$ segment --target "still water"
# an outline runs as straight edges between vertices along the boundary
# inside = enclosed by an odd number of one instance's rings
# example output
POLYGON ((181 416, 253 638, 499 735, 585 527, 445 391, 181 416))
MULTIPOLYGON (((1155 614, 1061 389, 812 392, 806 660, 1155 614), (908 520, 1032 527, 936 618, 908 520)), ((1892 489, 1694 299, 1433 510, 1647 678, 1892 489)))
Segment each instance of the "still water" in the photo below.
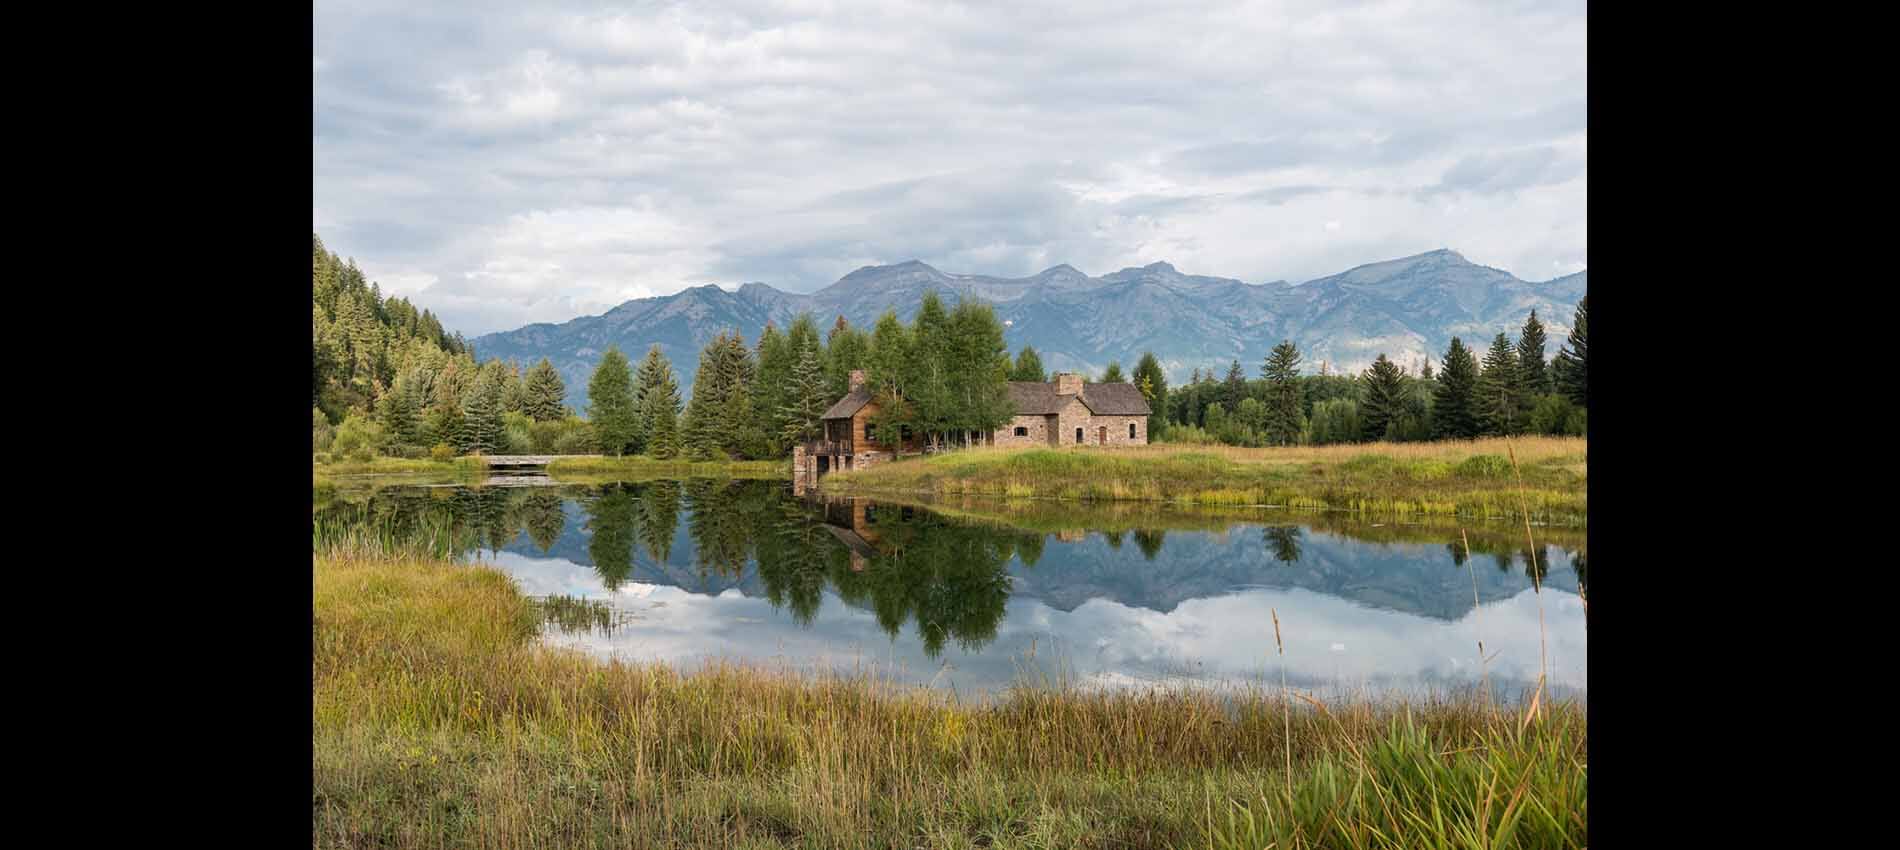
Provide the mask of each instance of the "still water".
POLYGON ((593 486, 385 488, 323 497, 316 512, 329 522, 368 522, 382 529, 440 529, 460 560, 490 564, 511 574, 544 613, 544 640, 606 656, 690 666, 718 658, 811 670, 859 671, 966 693, 991 692, 1028 675, 1058 677, 1083 686, 1280 683, 1322 694, 1444 692, 1489 682, 1500 698, 1519 698, 1545 669, 1552 695, 1582 699, 1586 694, 1585 536, 1578 530, 1538 529, 1533 553, 1520 526, 1456 527, 1349 521, 1332 514, 968 500, 928 506, 794 496, 787 482, 696 479, 593 486), (1286 655, 1277 654, 1272 617, 1277 613, 1286 655))

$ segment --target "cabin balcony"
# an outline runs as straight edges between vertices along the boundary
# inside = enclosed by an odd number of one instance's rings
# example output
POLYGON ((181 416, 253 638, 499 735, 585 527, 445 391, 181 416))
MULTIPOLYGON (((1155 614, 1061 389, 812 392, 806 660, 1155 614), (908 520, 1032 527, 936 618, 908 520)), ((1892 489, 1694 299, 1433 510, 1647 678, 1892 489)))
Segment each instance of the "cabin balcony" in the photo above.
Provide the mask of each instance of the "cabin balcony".
POLYGON ((855 453, 852 441, 822 440, 807 441, 803 444, 805 454, 816 457, 821 456, 849 456, 855 453))

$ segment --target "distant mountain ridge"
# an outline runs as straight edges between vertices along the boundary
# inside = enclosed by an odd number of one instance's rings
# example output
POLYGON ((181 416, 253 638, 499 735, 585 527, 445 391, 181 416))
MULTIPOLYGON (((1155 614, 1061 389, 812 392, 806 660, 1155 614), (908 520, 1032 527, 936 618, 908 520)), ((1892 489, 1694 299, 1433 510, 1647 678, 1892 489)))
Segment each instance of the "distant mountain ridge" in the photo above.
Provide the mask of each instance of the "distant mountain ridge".
POLYGON ((1546 327, 1548 358, 1567 335, 1576 303, 1587 291, 1587 271, 1539 282, 1526 281, 1499 269, 1474 264, 1447 248, 1421 254, 1364 265, 1296 285, 1281 280, 1255 285, 1229 278, 1183 274, 1165 261, 1092 277, 1064 263, 1023 279, 946 273, 920 261, 864 267, 811 294, 788 293, 755 281, 729 291, 710 284, 669 295, 628 301, 603 314, 485 335, 472 340, 479 358, 513 358, 526 367, 548 356, 566 382, 569 404, 583 409, 587 382, 602 353, 614 343, 634 361, 656 343, 678 371, 683 391, 690 389, 700 350, 721 331, 737 330, 753 345, 769 320, 782 330, 802 311, 810 310, 825 334, 838 316, 867 331, 887 308, 909 321, 926 291, 935 290, 948 301, 973 296, 994 305, 1012 355, 1026 344, 1035 347, 1048 370, 1082 370, 1098 377, 1111 359, 1130 372, 1143 350, 1153 350, 1175 387, 1196 367, 1221 372, 1236 358, 1251 379, 1272 347, 1291 338, 1303 353, 1302 370, 1354 373, 1383 353, 1414 370, 1429 355, 1435 363, 1455 335, 1480 352, 1499 331, 1515 337, 1532 308, 1546 327))

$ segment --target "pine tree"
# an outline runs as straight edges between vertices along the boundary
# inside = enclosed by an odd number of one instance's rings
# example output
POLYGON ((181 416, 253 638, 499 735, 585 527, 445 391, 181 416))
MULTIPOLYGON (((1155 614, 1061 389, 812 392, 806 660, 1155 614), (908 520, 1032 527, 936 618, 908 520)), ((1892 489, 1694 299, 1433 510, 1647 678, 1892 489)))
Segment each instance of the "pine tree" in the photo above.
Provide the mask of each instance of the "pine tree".
POLYGON ((1442 361, 1443 367, 1438 374, 1434 395, 1433 412, 1434 436, 1443 439, 1470 439, 1477 436, 1479 431, 1476 409, 1477 364, 1475 358, 1458 337, 1454 336, 1442 361))
POLYGON ((591 377, 588 390, 589 400, 588 418, 592 423, 601 452, 618 457, 632 449, 639 433, 630 365, 627 359, 615 345, 610 345, 591 377))
POLYGON ((1522 417, 1522 388, 1520 374, 1517 367, 1516 350, 1504 333, 1498 333, 1484 359, 1483 368, 1477 383, 1477 410, 1481 432, 1490 436, 1508 436, 1518 433, 1522 417))
POLYGON ((1222 398, 1223 406, 1230 411, 1237 410, 1239 403, 1246 395, 1246 382, 1242 368, 1236 358, 1232 363, 1224 381, 1222 398))
POLYGON ((465 453, 495 454, 502 444, 502 398, 503 388, 499 382, 491 378, 477 382, 468 392, 463 404, 463 420, 461 424, 461 448, 465 453))
POLYGON ((1373 441, 1386 439, 1389 426, 1405 414, 1404 372, 1382 352, 1372 365, 1360 376, 1365 388, 1364 400, 1359 406, 1364 439, 1373 441))
POLYGON ((563 418, 563 403, 565 395, 564 383, 548 358, 544 357, 528 374, 524 386, 523 411, 537 422, 557 421, 563 418))
POLYGON ((658 459, 670 459, 678 455, 680 450, 678 429, 679 391, 669 363, 661 352, 658 345, 653 345, 641 362, 636 387, 639 404, 638 418, 646 438, 646 450, 649 456, 658 459))
POLYGON ((1587 294, 1577 305, 1572 328, 1567 341, 1557 357, 1557 389, 1571 400, 1576 406, 1587 408, 1588 392, 1587 369, 1587 294))
POLYGON ((820 417, 829 406, 823 363, 815 348, 808 348, 802 354, 791 376, 789 398, 781 412, 783 423, 783 442, 787 445, 795 445, 815 438, 820 432, 822 424, 820 417))
POLYGON ((1533 309, 1522 330, 1517 349, 1520 376, 1527 398, 1552 392, 1553 388, 1545 357, 1546 340, 1544 328, 1533 309))
POLYGON ((1127 381, 1117 360, 1111 360, 1102 378, 1102 383, 1126 383, 1127 381))
POLYGON ((1030 382, 1047 382, 1049 379, 1037 352, 1030 345, 1024 345, 1018 354, 1009 375, 1009 381, 1030 382))
POLYGON ((1267 383, 1267 413, 1264 428, 1266 440, 1273 445, 1292 445, 1298 442, 1301 433, 1305 430, 1302 388, 1298 366, 1301 358, 1297 348, 1289 339, 1274 348, 1262 368, 1262 375, 1267 383))

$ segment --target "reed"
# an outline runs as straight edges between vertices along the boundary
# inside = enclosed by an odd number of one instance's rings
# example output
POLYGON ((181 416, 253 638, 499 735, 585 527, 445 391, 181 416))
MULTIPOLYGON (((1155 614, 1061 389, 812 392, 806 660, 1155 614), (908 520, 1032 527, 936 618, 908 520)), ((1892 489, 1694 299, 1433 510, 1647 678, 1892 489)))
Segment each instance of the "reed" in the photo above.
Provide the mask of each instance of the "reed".
POLYGON ((827 475, 818 484, 825 493, 924 496, 993 496, 1084 501, 1165 501, 1196 505, 1302 507, 1378 516, 1516 519, 1553 525, 1583 526, 1587 521, 1586 444, 1580 437, 1524 439, 1523 464, 1514 464, 1518 446, 1507 440, 1255 449, 1214 446, 1155 445, 1134 447, 972 448, 827 475))
POLYGON ((784 670, 716 662, 695 670, 597 660, 535 640, 547 617, 499 571, 438 560, 316 556, 313 571, 313 844, 324 847, 517 846, 821 847, 1260 847, 1262 835, 1288 846, 1382 847, 1419 834, 1450 847, 1463 835, 1500 847, 1583 846, 1585 724, 1581 706, 1558 702, 1530 722, 1462 693, 1414 700, 1321 703, 1287 689, 1166 687, 1104 691, 1045 676, 999 694, 958 696, 902 685, 874 668, 798 677, 784 670))

